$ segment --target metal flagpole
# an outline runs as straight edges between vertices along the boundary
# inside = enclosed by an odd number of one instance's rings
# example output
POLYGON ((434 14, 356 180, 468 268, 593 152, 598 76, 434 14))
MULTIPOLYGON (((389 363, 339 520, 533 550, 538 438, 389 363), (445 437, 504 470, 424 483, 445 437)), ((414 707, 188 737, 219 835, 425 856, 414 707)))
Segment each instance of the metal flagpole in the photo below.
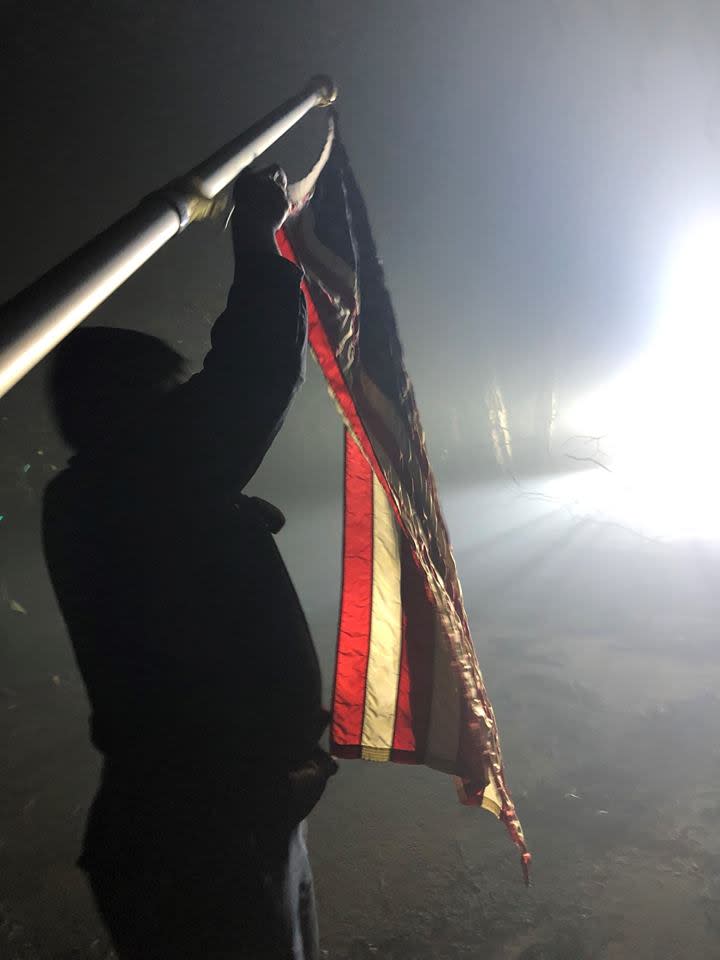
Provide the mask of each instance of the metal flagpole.
POLYGON ((240 173, 314 107, 330 105, 336 97, 336 90, 330 77, 319 76, 312 79, 304 90, 278 107, 181 178, 142 200, 138 206, 19 294, 0 309, 0 398, 159 249, 192 221, 205 217, 214 208, 213 199, 240 173))

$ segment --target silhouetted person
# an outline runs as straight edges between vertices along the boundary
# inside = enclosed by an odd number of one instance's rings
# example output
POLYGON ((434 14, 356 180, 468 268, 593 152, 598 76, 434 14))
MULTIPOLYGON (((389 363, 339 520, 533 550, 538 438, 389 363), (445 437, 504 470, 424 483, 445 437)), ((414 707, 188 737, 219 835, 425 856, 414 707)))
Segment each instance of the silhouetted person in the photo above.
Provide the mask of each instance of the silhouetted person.
POLYGON ((77 453, 45 492, 44 535, 48 566, 91 702, 91 739, 104 756, 103 778, 88 820, 80 864, 86 870, 99 908, 122 960, 213 958, 315 958, 317 946, 313 890, 301 823, 321 795, 335 764, 317 745, 325 725, 317 657, 300 604, 273 538, 285 520, 274 506, 241 493, 266 454, 304 377, 306 322, 300 271, 277 253, 273 235, 287 213, 284 173, 245 174, 237 181, 232 224, 236 267, 227 307, 212 329, 212 346, 201 372, 181 383, 182 358, 161 340, 130 330, 87 328, 74 332, 57 348, 51 378, 52 399, 61 429, 77 453))

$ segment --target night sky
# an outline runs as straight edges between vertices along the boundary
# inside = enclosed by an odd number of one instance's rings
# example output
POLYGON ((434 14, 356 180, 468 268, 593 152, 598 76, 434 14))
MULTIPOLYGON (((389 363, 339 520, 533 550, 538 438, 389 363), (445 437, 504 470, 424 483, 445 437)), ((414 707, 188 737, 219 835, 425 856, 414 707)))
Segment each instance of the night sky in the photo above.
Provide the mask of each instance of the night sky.
MULTIPOLYGON (((519 513, 493 493, 512 481, 498 474, 488 432, 486 394, 495 385, 507 402, 520 479, 542 473, 537 434, 550 393, 556 394, 559 425, 576 400, 607 382, 641 355, 653 337, 664 275, 678 236, 697 218, 720 210, 720 4, 701 0, 397 0, 264 2, 129 0, 4 1, 0 6, 0 87, 3 119, 0 301, 10 297, 158 187, 187 170, 322 71, 336 79, 343 136, 368 206, 447 514, 488 687, 506 727, 508 777, 526 803, 538 845, 557 843, 559 823, 545 837, 533 786, 553 764, 584 727, 538 744, 525 697, 509 692, 511 668, 495 643, 507 636, 524 650, 559 624, 583 637, 652 623, 660 633, 681 608, 688 617, 672 636, 705 637, 718 561, 693 555, 703 572, 696 580, 675 558, 649 559, 633 538, 620 550, 629 575, 578 573, 577 550, 595 546, 612 569, 616 544, 592 539, 587 524, 569 532, 534 503, 519 513), (557 561, 557 545, 573 549, 574 560, 557 561), (541 565, 543 582, 527 585, 541 565)), ((71 863, 79 826, 67 824, 64 812, 86 804, 96 776, 85 733, 83 699, 40 554, 39 504, 43 486, 66 456, 48 416, 41 366, 0 401, 0 688, 25 697, 28 747, 13 747, 8 797, 0 805, 0 859, 5 832, 17 834, 10 875, 20 917, 44 959, 61 940, 70 955, 76 928, 57 919, 51 906, 71 863), (25 832, 10 826, 37 796, 42 818, 25 832), (34 877, 51 877, 38 894, 34 877)), ((386 887, 376 887, 380 861, 390 890, 402 883, 389 847, 405 816, 396 789, 416 791, 415 851, 407 855, 421 886, 402 903, 434 895, 427 858, 445 856, 455 842, 440 819, 454 804, 451 785, 429 771, 385 771, 348 764, 322 827, 327 841, 317 856, 322 917, 336 945, 372 937, 372 917, 382 915, 386 887), (352 885, 357 865, 360 878, 354 911, 339 921, 342 883, 352 885), (350 859, 339 879, 331 868, 341 848, 350 859), (356 790, 379 798, 358 813, 356 790), (346 817, 358 815, 359 825, 347 842, 346 817)), ((290 517, 279 542, 309 614, 329 683, 339 587, 341 424, 315 368, 252 488, 277 503, 290 517)), ((167 246, 96 313, 93 322, 137 328, 163 337, 199 366, 213 319, 222 311, 231 274, 230 237, 212 222, 195 226, 167 246)), ((558 695, 572 715, 576 683, 613 682, 612 715, 635 696, 624 684, 635 669, 645 690, 647 663, 617 672, 600 653, 576 665, 571 641, 561 658, 570 673, 558 695)), ((317 111, 269 154, 285 164, 291 179, 302 176, 322 139, 324 116, 317 111)), ((566 864, 586 855, 572 847, 551 881, 571 901, 580 882, 566 864)), ((574 769, 557 789, 560 797, 581 795, 582 774, 574 769)), ((598 705, 590 745, 610 735, 598 705)), ((705 679, 684 679, 683 696, 700 696, 705 679)), ((635 947, 637 960, 665 958, 659 947, 635 947)), ((78 893, 68 911, 91 927, 78 893)), ((513 860, 514 854, 502 843, 492 863, 513 860)), ((501 832, 483 817, 482 838, 501 832)), ((682 921, 697 928, 689 906, 682 921)))

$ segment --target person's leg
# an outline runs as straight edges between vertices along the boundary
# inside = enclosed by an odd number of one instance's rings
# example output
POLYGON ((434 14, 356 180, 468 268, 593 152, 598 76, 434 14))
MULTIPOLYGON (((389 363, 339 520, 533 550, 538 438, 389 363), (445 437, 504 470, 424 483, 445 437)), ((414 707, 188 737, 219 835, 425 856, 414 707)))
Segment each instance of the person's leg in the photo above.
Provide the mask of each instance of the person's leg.
POLYGON ((169 871, 93 872, 88 876, 97 907, 120 960, 317 960, 316 939, 313 935, 312 883, 307 883, 302 854, 293 837, 284 857, 275 858, 269 869, 248 878, 241 862, 228 869, 228 864, 217 864, 214 869, 194 869, 190 863, 169 871))
POLYGON ((118 868, 93 869, 88 875, 96 904, 120 960, 312 960, 320 958, 312 874, 305 842, 305 827, 303 823, 289 834, 267 836, 264 842, 226 851, 224 860, 203 861, 197 856, 165 865, 165 870, 146 863, 118 868))
POLYGON ((155 943, 158 925, 159 905, 157 901, 157 891, 149 889, 142 876, 116 872, 109 868, 102 870, 94 870, 88 878, 98 912, 120 960, 150 960, 155 943))
POLYGON ((296 928, 299 933, 295 943, 299 941, 299 951, 298 960, 319 960, 319 938, 313 878, 306 845, 307 826, 305 821, 297 829, 290 842, 288 877, 293 894, 293 904, 296 921, 296 928))

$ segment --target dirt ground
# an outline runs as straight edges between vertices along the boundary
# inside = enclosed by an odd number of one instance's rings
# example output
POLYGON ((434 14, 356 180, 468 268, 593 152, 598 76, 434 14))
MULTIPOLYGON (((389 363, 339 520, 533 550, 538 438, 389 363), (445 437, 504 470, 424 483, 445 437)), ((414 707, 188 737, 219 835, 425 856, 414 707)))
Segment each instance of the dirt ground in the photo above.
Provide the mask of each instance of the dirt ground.
MULTIPOLYGON (((448 491, 445 500, 478 649, 499 720, 509 778, 534 856, 532 888, 523 888, 517 854, 491 815, 457 806, 449 779, 430 770, 346 762, 310 822, 310 840, 316 876, 324 955, 335 960, 471 960, 694 960, 720 958, 720 651, 717 644, 719 551, 711 545, 656 543, 505 491, 463 488, 448 491)), ((2 669, 2 790, 0 794, 0 957, 4 960, 106 960, 112 954, 74 863, 83 821, 97 776, 98 761, 87 745, 85 701, 28 527, 14 554, 14 576, 4 579, 2 669)), ((322 535, 331 532, 325 575, 335 565, 338 518, 336 505, 307 507, 283 535, 282 546, 308 608, 329 675, 336 586, 321 603, 322 565, 308 572, 300 547, 321 549, 322 535)))

